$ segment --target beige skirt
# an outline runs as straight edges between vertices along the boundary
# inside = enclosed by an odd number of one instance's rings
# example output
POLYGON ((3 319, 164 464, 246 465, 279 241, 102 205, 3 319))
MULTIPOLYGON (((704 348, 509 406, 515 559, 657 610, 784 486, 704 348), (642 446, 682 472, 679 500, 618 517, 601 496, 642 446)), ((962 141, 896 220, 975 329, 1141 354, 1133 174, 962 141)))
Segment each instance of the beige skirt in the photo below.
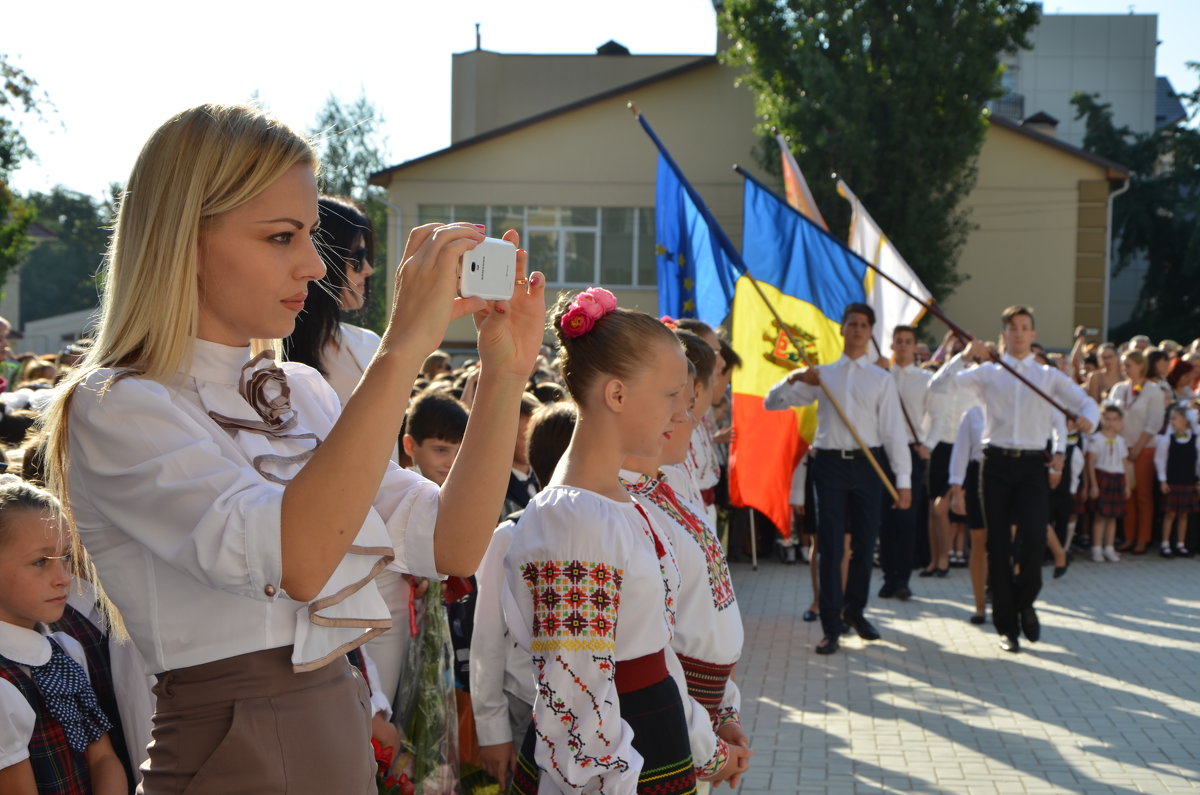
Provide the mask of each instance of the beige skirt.
POLYGON ((360 673, 342 657, 313 672, 293 673, 290 646, 247 654, 160 674, 154 690, 157 701, 148 761, 142 767, 143 781, 138 791, 147 795, 285 795, 329 795, 333 793, 365 794, 377 792, 374 781, 375 764, 370 742, 370 692, 360 673))

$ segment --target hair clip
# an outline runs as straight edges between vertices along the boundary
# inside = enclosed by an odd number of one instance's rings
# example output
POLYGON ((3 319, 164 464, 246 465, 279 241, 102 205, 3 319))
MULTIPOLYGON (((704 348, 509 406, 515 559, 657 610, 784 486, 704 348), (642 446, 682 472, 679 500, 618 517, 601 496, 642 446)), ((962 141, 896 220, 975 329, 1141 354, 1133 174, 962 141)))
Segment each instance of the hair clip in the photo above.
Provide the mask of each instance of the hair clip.
POLYGON ((609 291, 601 287, 591 287, 578 294, 560 321, 560 328, 564 336, 570 338, 578 337, 590 331, 598 320, 618 307, 616 297, 609 291))

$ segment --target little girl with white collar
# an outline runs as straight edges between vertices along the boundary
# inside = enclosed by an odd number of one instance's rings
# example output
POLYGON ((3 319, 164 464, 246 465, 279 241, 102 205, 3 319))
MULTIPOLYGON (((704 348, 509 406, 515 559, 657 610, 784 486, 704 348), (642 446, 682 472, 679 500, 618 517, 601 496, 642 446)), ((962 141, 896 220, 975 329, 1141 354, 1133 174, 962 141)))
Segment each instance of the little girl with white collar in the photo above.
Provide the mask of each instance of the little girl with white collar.
POLYGON ((88 675, 84 650, 75 639, 61 632, 50 633, 46 626, 62 618, 72 580, 70 544, 57 501, 47 492, 8 474, 0 477, 0 792, 12 795, 51 793, 70 795, 123 795, 128 792, 127 778, 107 733, 112 725, 99 706, 88 675))

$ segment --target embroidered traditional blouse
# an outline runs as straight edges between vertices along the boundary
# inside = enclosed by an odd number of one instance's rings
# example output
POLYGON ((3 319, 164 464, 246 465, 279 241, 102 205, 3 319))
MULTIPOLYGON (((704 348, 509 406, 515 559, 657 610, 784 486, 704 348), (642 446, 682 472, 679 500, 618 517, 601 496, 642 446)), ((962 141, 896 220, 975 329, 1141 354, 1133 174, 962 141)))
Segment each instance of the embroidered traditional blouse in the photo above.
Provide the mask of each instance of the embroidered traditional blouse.
MULTIPOLYGON (((670 538, 682 578, 682 584, 672 647, 678 655, 722 666, 735 663, 740 657, 744 639, 744 631, 725 555, 719 540, 696 506, 688 505, 661 479, 630 471, 621 471, 621 478, 626 487, 670 538)), ((699 737, 692 742, 695 761, 701 769, 719 749, 712 736, 713 725, 706 720, 700 725, 699 737), (708 723, 708 732, 704 731, 703 723, 708 723)), ((730 677, 725 684, 725 692, 717 712, 728 719, 736 719, 740 704, 740 694, 736 684, 730 677)))
POLYGON ((621 718, 621 704, 615 684, 615 662, 644 656, 669 647, 675 622, 680 575, 670 541, 637 503, 616 501, 586 490, 562 485, 547 487, 532 500, 521 517, 505 559, 504 615, 514 640, 532 656, 537 694, 533 713, 538 734, 535 755, 544 791, 634 793, 644 759, 631 745, 632 731, 621 718))
POLYGON ((138 377, 115 378, 112 370, 99 371, 77 388, 70 405, 70 495, 79 532, 151 673, 291 645, 297 671, 323 665, 390 626, 389 610, 371 580, 387 565, 423 576, 437 576, 432 545, 439 490, 430 482, 391 464, 352 546, 312 603, 293 602, 282 589, 281 510, 284 488, 332 427, 341 410, 335 394, 315 370, 295 363, 274 368, 269 358, 250 359, 249 350, 196 340, 192 363, 168 384, 138 377))

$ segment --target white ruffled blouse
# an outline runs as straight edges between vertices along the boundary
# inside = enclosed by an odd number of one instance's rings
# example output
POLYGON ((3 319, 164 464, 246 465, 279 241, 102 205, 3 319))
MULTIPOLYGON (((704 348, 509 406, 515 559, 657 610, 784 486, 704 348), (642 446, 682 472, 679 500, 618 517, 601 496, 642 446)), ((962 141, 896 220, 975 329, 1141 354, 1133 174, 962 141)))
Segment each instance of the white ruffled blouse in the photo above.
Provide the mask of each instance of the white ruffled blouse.
POLYGON ((318 668, 390 627, 389 611, 372 580, 385 567, 435 578, 433 534, 438 502, 438 487, 415 474, 389 464, 371 508, 351 547, 317 597, 308 604, 291 600, 281 587, 281 510, 284 488, 332 428, 341 410, 336 394, 314 369, 290 362, 277 367, 269 356, 250 357, 249 348, 234 348, 196 339, 192 363, 169 384, 101 369, 78 387, 70 403, 70 499, 79 531, 151 674, 262 650, 292 645, 296 671, 318 668))

